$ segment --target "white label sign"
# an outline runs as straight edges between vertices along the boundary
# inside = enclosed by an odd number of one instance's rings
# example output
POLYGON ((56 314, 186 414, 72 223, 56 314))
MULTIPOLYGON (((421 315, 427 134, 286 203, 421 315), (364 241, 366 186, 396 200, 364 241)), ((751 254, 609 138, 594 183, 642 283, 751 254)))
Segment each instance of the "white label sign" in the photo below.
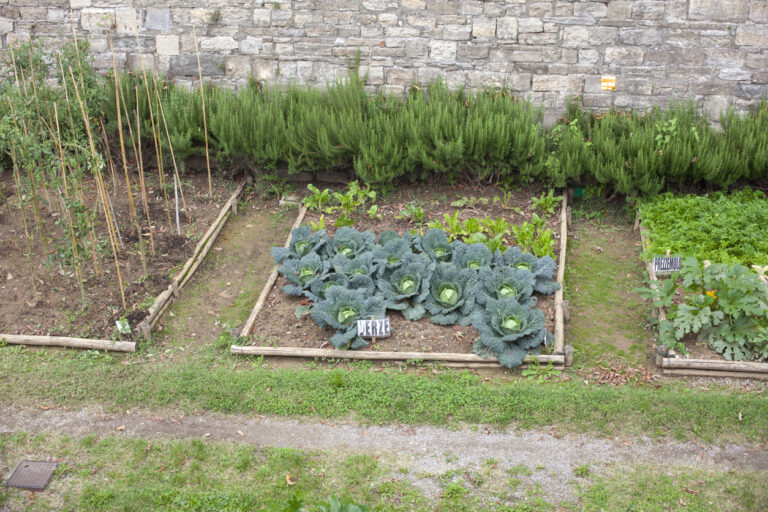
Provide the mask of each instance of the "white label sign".
POLYGON ((682 262, 682 257, 654 257, 653 262, 654 267, 654 271, 658 274, 670 273, 680 271, 682 262))
POLYGON ((375 319, 357 320, 357 336, 370 338, 387 337, 391 335, 390 319, 386 317, 382 319, 375 319))

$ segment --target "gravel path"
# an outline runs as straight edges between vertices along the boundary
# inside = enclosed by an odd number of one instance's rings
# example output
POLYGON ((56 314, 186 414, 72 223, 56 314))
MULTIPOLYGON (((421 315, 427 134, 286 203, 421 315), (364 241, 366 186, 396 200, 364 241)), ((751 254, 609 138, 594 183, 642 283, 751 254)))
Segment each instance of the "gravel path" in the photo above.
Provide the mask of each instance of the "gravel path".
POLYGON ((386 426, 363 426, 325 422, 309 422, 263 417, 228 416, 214 413, 191 416, 151 416, 141 411, 128 411, 124 414, 109 414, 90 409, 74 411, 0 408, 0 434, 18 431, 56 433, 83 436, 92 434, 153 438, 203 438, 215 441, 231 441, 256 445, 354 453, 382 454, 393 457, 401 467, 408 467, 409 479, 427 493, 437 495, 440 491, 436 476, 455 469, 477 469, 493 458, 502 469, 520 465, 541 469, 530 474, 530 482, 540 484, 545 494, 563 500, 573 497, 570 482, 575 478, 574 468, 587 464, 597 469, 610 462, 626 463, 650 462, 670 466, 714 466, 724 469, 747 469, 768 470, 768 447, 755 445, 705 445, 694 442, 683 443, 667 440, 632 439, 602 439, 576 434, 559 435, 554 429, 547 431, 500 431, 491 427, 470 428, 453 430, 432 427, 386 426))

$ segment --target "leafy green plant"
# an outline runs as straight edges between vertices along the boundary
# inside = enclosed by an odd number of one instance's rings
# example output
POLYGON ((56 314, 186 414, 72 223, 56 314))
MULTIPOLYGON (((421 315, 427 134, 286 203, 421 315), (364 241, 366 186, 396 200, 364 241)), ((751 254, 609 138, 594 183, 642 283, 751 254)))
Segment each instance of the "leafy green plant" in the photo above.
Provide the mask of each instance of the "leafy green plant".
POLYGON ((425 234, 416 240, 416 245, 419 250, 427 255, 433 260, 440 262, 446 262, 451 260, 453 250, 453 246, 448 241, 448 236, 444 230, 433 228, 428 230, 425 234))
POLYGON ((526 221, 519 225, 515 225, 511 227, 512 232, 514 235, 518 246, 524 251, 530 252, 539 257, 549 256, 554 259, 554 248, 555 244, 554 233, 551 229, 546 228, 546 220, 536 214, 533 214, 531 221, 526 221))
POLYGON ((449 325, 457 323, 461 325, 468 325, 471 321, 471 314, 474 308, 477 288, 477 278, 476 273, 468 269, 459 269, 449 264, 438 264, 432 276, 429 294, 426 299, 425 308, 431 314, 431 322, 441 325, 449 325))
POLYGON ((479 284, 476 300, 478 306, 484 306, 489 299, 513 299, 523 305, 535 305, 536 299, 532 296, 535 278, 529 270, 519 269, 512 266, 502 266, 494 268, 481 268, 478 274, 479 284))
POLYGON ((413 254, 411 244, 408 240, 399 237, 390 239, 382 244, 381 239, 379 244, 374 248, 372 253, 374 261, 379 265, 380 271, 391 271, 399 268, 408 254, 413 254))
POLYGON ((414 203, 407 203, 404 207, 399 213, 396 218, 409 220, 411 222, 420 223, 424 221, 426 214, 422 206, 418 205, 414 203))
POLYGON ((278 272, 286 278, 291 283, 282 287, 281 290, 291 295, 303 295, 305 291, 309 289, 313 281, 322 278, 329 270, 330 265, 328 261, 323 261, 319 255, 315 252, 311 252, 300 258, 291 258, 284 260, 283 264, 278 268, 278 272))
POLYGON ((349 227, 342 227, 336 231, 332 240, 326 244, 326 252, 330 258, 338 254, 351 258, 360 254, 371 250, 375 243, 376 239, 375 234, 369 231, 361 232, 349 227))
POLYGON ((436 264, 423 256, 411 254, 400 267, 389 272, 385 272, 384 277, 378 279, 377 286, 383 296, 385 305, 388 309, 401 310, 407 320, 417 320, 425 316, 426 310, 423 303, 430 291, 429 283, 436 264))
POLYGON ((319 221, 311 221, 310 219, 310 226, 312 227, 313 231, 320 231, 325 229, 325 218, 324 213, 323 216, 322 214, 318 220, 319 221))
POLYGON ((545 323, 544 314, 539 310, 522 305, 513 299, 496 299, 488 298, 485 309, 476 311, 472 318, 472 324, 480 334, 475 347, 476 352, 483 356, 488 350, 498 358, 500 364, 509 368, 519 366, 529 351, 551 341, 551 337, 544 327, 545 323))
POLYGON ((330 213, 328 206, 332 197, 329 189, 320 190, 312 184, 308 184, 307 187, 312 194, 303 198, 302 202, 308 209, 330 213))
POLYGON ((468 269, 476 271, 489 266, 493 261, 493 253, 483 244, 476 244, 468 245, 462 242, 455 242, 451 262, 460 269, 468 269))
POLYGON ((550 216, 554 213, 556 208, 562 200, 562 196, 554 196, 554 190, 551 188, 547 194, 542 192, 541 196, 537 198, 535 197, 531 197, 532 205, 532 209, 536 210, 540 209, 550 216))
POLYGON ((549 256, 538 258, 530 254, 525 253, 518 247, 512 247, 501 256, 497 265, 503 265, 525 270, 531 272, 534 277, 534 291, 544 294, 552 294, 560 288, 560 284, 553 279, 557 268, 555 261, 549 256))
POLYGON ((729 194, 715 193, 703 196, 666 194, 640 202, 639 213, 643 224, 648 230, 649 242, 643 257, 648 258, 670 251, 674 254, 721 263, 734 263, 763 265, 768 264, 768 203, 763 192, 746 188, 729 194))
POLYGON ((562 371, 555 369, 553 363, 551 361, 546 365, 542 365, 534 355, 533 361, 520 374, 528 379, 534 379, 539 383, 543 382, 551 378, 561 375, 562 371))
POLYGON ((353 226, 355 222, 354 218, 347 216, 347 214, 341 213, 334 222, 334 227, 349 227, 353 226))
POLYGON ((659 340, 663 345, 685 351, 682 341, 687 335, 695 335, 707 341, 712 348, 729 360, 768 359, 768 289, 759 276, 740 264, 733 265, 700 263, 694 258, 685 258, 680 272, 674 274, 660 286, 653 284, 647 288, 638 290, 644 297, 652 300, 655 307, 667 307, 667 319, 661 322, 659 340), (684 293, 681 300, 675 299, 675 295, 681 285, 684 293))
POLYGON ((322 327, 331 327, 337 331, 329 340, 337 349, 354 349, 367 346, 368 342, 357 336, 356 322, 360 319, 381 318, 385 315, 385 307, 381 298, 377 296, 367 296, 362 290, 351 290, 336 286, 331 286, 325 290, 325 299, 314 306, 310 316, 322 327))
POLYGON ((313 233, 310 229, 304 226, 300 226, 292 230, 289 246, 288 248, 280 247, 271 247, 271 255, 276 262, 281 263, 287 259, 296 258, 301 258, 313 252, 318 253, 328 240, 324 230, 317 230, 313 233))

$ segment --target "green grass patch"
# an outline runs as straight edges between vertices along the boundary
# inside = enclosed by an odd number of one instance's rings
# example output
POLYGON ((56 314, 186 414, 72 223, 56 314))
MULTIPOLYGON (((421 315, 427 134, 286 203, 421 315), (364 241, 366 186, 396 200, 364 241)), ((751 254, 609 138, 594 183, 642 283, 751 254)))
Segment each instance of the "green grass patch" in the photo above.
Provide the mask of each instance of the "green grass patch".
POLYGON ((0 381, 4 390, 0 405, 31 403, 74 407, 99 404, 114 410, 142 408, 156 411, 176 406, 186 411, 207 410, 232 413, 333 418, 354 418, 362 422, 454 425, 460 422, 529 428, 556 424, 561 430, 606 435, 670 435, 682 439, 758 441, 768 439, 768 403, 762 395, 716 390, 702 391, 679 384, 666 384, 657 388, 626 386, 621 388, 588 386, 575 379, 567 382, 543 383, 521 379, 500 379, 488 382, 466 371, 451 371, 425 376, 393 369, 270 369, 262 362, 233 357, 205 360, 147 362, 146 354, 124 358, 122 363, 114 358, 82 358, 78 352, 30 350, 7 346, 0 348, 0 381))

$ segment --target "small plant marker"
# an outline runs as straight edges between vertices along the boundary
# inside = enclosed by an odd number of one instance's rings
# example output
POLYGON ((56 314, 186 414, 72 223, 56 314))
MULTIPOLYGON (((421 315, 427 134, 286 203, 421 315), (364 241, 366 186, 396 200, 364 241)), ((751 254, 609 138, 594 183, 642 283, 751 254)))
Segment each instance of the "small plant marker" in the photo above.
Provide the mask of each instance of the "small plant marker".
POLYGON ((668 274, 682 270, 681 269, 682 257, 671 257, 669 255, 661 257, 653 257, 653 263, 654 271, 658 274, 668 274))
POLYGON ((387 337, 391 336, 391 326, 389 317, 377 320, 372 317, 371 319, 359 320, 357 322, 357 330, 358 336, 365 338, 366 337, 371 337, 374 344, 377 337, 387 337))

